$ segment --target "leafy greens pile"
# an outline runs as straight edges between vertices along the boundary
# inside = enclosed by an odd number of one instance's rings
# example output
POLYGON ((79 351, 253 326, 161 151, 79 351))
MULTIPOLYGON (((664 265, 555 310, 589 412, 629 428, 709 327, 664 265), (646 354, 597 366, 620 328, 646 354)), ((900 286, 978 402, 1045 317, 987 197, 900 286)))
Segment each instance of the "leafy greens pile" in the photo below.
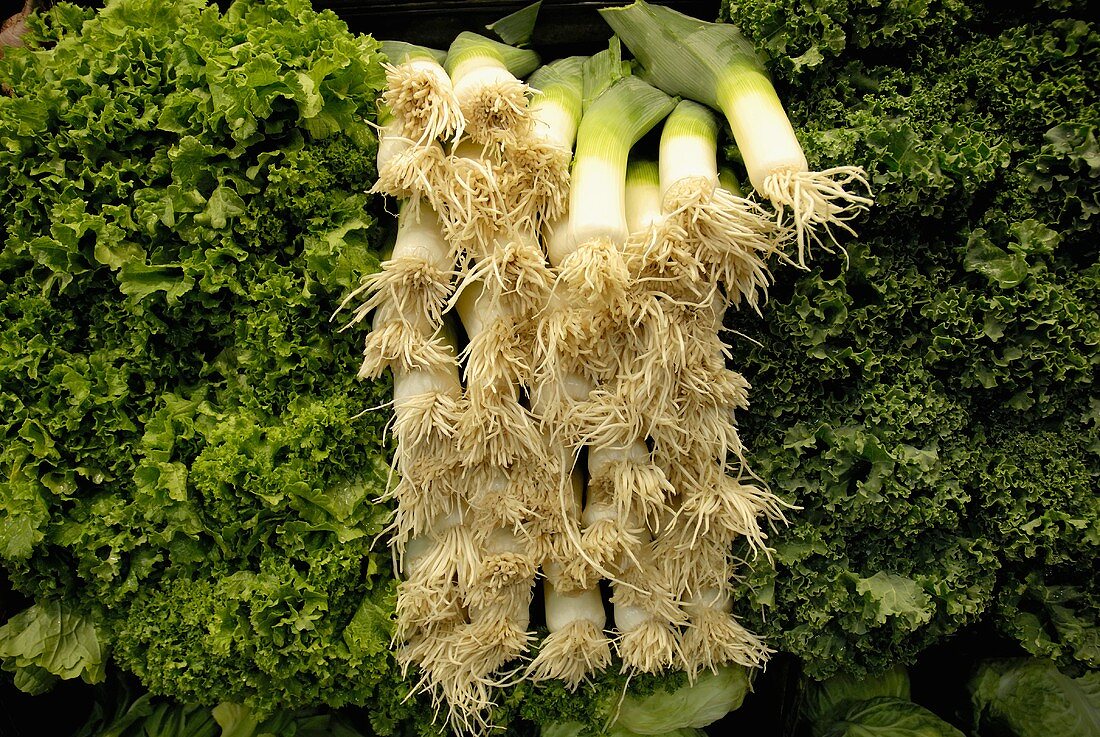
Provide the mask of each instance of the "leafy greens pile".
MULTIPOLYGON (((388 382, 356 383, 359 337, 338 333, 327 319, 341 298, 377 267, 382 228, 365 193, 375 181, 375 100, 385 81, 377 44, 300 0, 236 1, 224 14, 195 0, 115 0, 97 15, 63 4, 32 20, 28 46, 0 59, 0 201, 0 559, 13 585, 36 603, 18 614, 0 602, 0 661, 25 691, 43 691, 57 678, 103 679, 108 661, 136 674, 150 691, 190 704, 245 703, 258 723, 285 708, 366 704, 377 733, 427 733, 431 710, 400 702, 405 692, 388 651, 395 585, 389 557, 375 540, 389 513, 374 501, 386 485, 385 411, 388 382)), ((744 0, 723 9, 767 55, 812 165, 841 160, 863 165, 872 176, 877 203, 843 253, 816 253, 810 272, 780 272, 762 316, 731 314, 728 326, 759 342, 734 341, 733 365, 751 381, 753 407, 739 421, 757 473, 800 509, 775 537, 775 566, 759 558, 743 584, 739 615, 774 648, 799 655, 809 676, 878 673, 986 617, 1033 654, 1056 660, 1072 694, 1080 672, 1100 666, 1099 583, 1078 573, 1100 565, 1100 401, 1093 380, 1100 358, 1098 227, 1100 220, 1100 34, 1084 20, 1085 3, 1060 0, 1024 7, 941 0, 913 4, 744 0)), ((570 735, 595 733, 617 716, 620 730, 642 733, 629 700, 655 694, 661 716, 683 717, 681 673, 634 678, 607 671, 571 695, 560 683, 518 684, 493 719, 518 734, 527 720, 570 735)), ((1014 719, 989 673, 983 675, 983 718, 1014 719)), ((711 699, 728 707, 744 696, 743 674, 730 675, 711 699)), ((695 725, 663 719, 665 731, 695 725)))
POLYGON ((38 603, 0 629, 0 657, 23 688, 42 691, 54 677, 101 679, 106 658, 137 674, 151 690, 190 702, 246 701, 261 710, 361 701, 394 691, 388 632, 394 585, 388 553, 372 545, 387 516, 373 501, 384 488, 388 463, 382 441, 386 412, 360 414, 387 401, 388 383, 356 383, 358 342, 327 323, 340 298, 377 265, 379 230, 366 194, 374 179, 375 136, 368 124, 384 77, 375 40, 353 36, 332 13, 316 13, 302 0, 233 4, 224 15, 198 1, 117 0, 96 15, 64 4, 33 20, 27 50, 10 50, 0 64, 0 78, 11 96, 0 96, 0 199, 5 203, 0 256, 0 556, 14 587, 38 603))
POLYGON ((810 8, 794 0, 747 0, 727 5, 724 12, 768 53, 810 160, 861 163, 873 178, 877 204, 844 253, 820 254, 811 272, 779 274, 762 321, 741 313, 731 326, 761 343, 738 342, 734 360, 752 384, 753 405, 742 426, 758 472, 801 509, 776 537, 775 567, 760 559, 744 585, 741 614, 767 634, 771 646, 800 655, 810 676, 882 671, 986 616, 1029 651, 1077 669, 1100 666, 1097 579, 1080 575, 1100 565, 1100 402, 1094 380, 1100 359, 1100 251, 1100 147, 1100 33, 1085 20, 1085 3, 1060 2, 1014 7, 952 1, 913 4, 828 2, 810 8))

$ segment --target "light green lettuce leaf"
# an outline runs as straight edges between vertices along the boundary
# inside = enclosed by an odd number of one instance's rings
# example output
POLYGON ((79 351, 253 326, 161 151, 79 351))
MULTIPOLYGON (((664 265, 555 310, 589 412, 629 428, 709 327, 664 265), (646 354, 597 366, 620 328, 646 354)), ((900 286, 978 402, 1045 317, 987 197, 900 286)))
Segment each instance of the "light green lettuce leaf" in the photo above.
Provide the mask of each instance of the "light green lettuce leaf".
POLYGON ((740 707, 749 689, 748 671, 740 666, 725 666, 716 673, 705 672, 693 684, 687 685, 670 692, 659 690, 645 697, 628 696, 624 699, 618 713, 615 725, 631 732, 647 735, 662 735, 686 728, 700 728, 711 724, 740 707))
POLYGON ((1048 660, 1034 658, 993 661, 984 664, 969 684, 975 713, 976 734, 996 734, 995 727, 1005 728, 1016 737, 1052 737, 1056 735, 1079 737, 1100 737, 1100 672, 1093 670, 1075 678, 1060 671, 1054 663, 1048 660))
POLYGON ((22 690, 35 694, 49 689, 57 679, 81 678, 87 683, 97 683, 104 679, 106 654, 100 636, 91 620, 70 611, 59 601, 48 601, 36 604, 17 614, 0 628, 0 657, 3 661, 3 669, 16 673, 15 684, 22 690))
POLYGON ((821 682, 810 682, 804 692, 803 716, 810 722, 815 733, 820 733, 843 714, 854 703, 880 697, 890 697, 908 700, 910 696, 909 675, 903 666, 895 666, 881 674, 862 678, 846 674, 839 674, 821 682))
POLYGON ((890 697, 881 697, 855 703, 823 733, 823 737, 964 737, 963 733, 928 710, 905 699, 890 697))

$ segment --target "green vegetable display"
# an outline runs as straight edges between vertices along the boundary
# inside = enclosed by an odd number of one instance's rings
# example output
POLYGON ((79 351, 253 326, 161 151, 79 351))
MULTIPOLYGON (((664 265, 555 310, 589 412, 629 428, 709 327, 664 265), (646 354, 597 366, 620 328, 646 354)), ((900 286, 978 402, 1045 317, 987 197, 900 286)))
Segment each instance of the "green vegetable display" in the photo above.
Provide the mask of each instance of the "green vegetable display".
POLYGON ((213 707, 178 703, 144 694, 136 695, 121 683, 117 694, 97 702, 90 718, 73 737, 364 737, 363 733, 346 719, 321 709, 305 710, 284 710, 262 717, 248 707, 224 701, 213 707))
MULTIPOLYGON (((579 515, 599 495, 587 491, 540 511, 473 476, 461 455, 499 451, 546 398, 519 379, 531 366, 504 367, 506 402, 490 433, 467 419, 417 447, 428 461, 394 470, 392 358, 345 324, 336 308, 372 284, 418 286, 451 368, 447 389, 458 404, 499 390, 468 369, 479 329, 466 303, 460 331, 442 321, 464 268, 499 269, 505 339, 510 309, 536 314, 559 298, 542 258, 552 236, 535 230, 566 215, 569 149, 582 115, 508 73, 514 131, 471 77, 454 101, 408 89, 382 97, 393 78, 451 86, 441 53, 393 43, 388 61, 379 42, 301 0, 235 0, 223 11, 200 0, 109 0, 99 13, 62 3, 28 19, 27 49, 6 49, 0 65, 0 566, 29 607, 0 603, 0 664, 5 682, 36 695, 69 678, 95 684, 97 707, 79 737, 323 735, 428 737, 446 732, 448 686, 473 684, 468 727, 512 737, 696 736, 750 698, 753 674, 721 652, 683 647, 694 621, 643 613, 666 633, 667 653, 643 638, 631 657, 615 581, 601 557, 582 586, 599 658, 554 646, 552 563, 579 557, 573 546, 531 553, 537 521, 596 528, 579 515), (418 473, 438 479, 440 459, 453 464, 457 500, 477 491, 482 538, 493 540, 475 572, 487 598, 505 581, 516 588, 513 643, 463 671, 459 654, 492 645, 485 601, 425 598, 403 638, 395 560, 427 530, 475 527, 464 501, 451 517, 392 513, 418 473), (433 227, 447 263, 429 284, 415 265, 394 277, 378 270, 395 240, 385 203, 373 191, 416 202, 401 209, 411 254, 433 227), (414 647, 442 634, 440 601, 454 603, 455 646, 419 659, 414 647), (491 264, 517 212, 532 257, 491 264), (485 251, 445 249, 460 224, 474 232, 495 226, 485 251), (523 671, 538 656, 553 664, 572 654, 577 663, 523 671), (465 118, 484 118, 459 146, 465 118)), ((795 134, 799 172, 854 172, 853 234, 829 225, 829 205, 802 211, 754 181, 752 155, 737 152, 726 119, 672 97, 702 84, 685 68, 678 90, 618 55, 632 41, 613 39, 608 52, 621 91, 649 88, 676 120, 706 120, 707 170, 718 164, 725 193, 768 225, 797 231, 786 261, 754 274, 749 300, 726 314, 727 372, 740 372, 752 387, 737 386, 736 459, 760 478, 740 491, 767 501, 769 524, 714 539, 718 576, 737 585, 706 602, 683 596, 700 572, 675 539, 655 557, 683 589, 668 600, 737 624, 759 665, 773 651, 805 679, 797 710, 813 737, 958 737, 962 725, 981 735, 1099 734, 1100 583, 1080 572, 1100 569, 1100 249, 1100 36, 1080 0, 1049 0, 1026 8, 961 1, 726 0, 721 15, 740 26, 739 53, 795 134), (970 683, 974 719, 913 703, 906 669, 921 653, 978 630, 1035 657, 984 662, 970 683)), ((654 223, 668 216, 654 133, 620 162, 650 174, 654 223)), ((693 511, 675 485, 656 485, 668 517, 641 522, 640 552, 693 511)), ((555 471, 518 453, 490 466, 547 478, 555 471)), ((459 556, 443 555, 442 590, 462 588, 459 556)), ((724 285, 705 327, 713 334, 734 286, 724 285)), ((629 436, 644 462, 659 444, 642 430, 629 436)), ((704 220, 684 202, 683 234, 704 220)), ((673 434, 712 426, 686 415, 673 434)), ((611 211, 581 197, 601 227, 611 211)), ((638 416, 657 416, 655 394, 638 416)))
POLYGON ((762 319, 742 311, 728 326, 760 342, 736 341, 733 361, 752 383, 752 407, 742 424, 755 468, 784 498, 802 507, 775 536, 775 567, 760 559, 744 585, 739 613, 777 648, 800 655, 810 677, 882 671, 987 616, 1030 651, 1083 667, 1097 667, 1097 590, 1079 572, 1097 570, 1100 539, 1100 414, 1094 377, 1100 360, 1098 224, 1100 34, 1084 20, 1084 3, 1010 10, 955 2, 911 5, 835 2, 809 8, 784 0, 750 0, 726 5, 725 13, 767 52, 811 163, 845 160, 867 168, 877 203, 843 253, 822 256, 808 273, 779 272, 762 319))
POLYGON ((658 690, 647 694, 605 699, 582 717, 584 721, 542 721, 541 737, 575 737, 589 733, 593 727, 616 737, 632 737, 636 735, 659 735, 663 737, 697 737, 699 728, 709 726, 740 706, 749 690, 748 672, 741 666, 722 667, 715 673, 705 673, 694 684, 668 690, 658 690))
POLYGON ((824 737, 964 737, 963 733, 924 708, 907 700, 890 697, 880 697, 858 703, 844 713, 841 718, 823 733, 824 737))
POLYGON ((879 675, 861 679, 842 673, 820 682, 809 681, 805 690, 801 714, 812 725, 815 735, 839 719, 853 704, 878 698, 910 699, 910 681, 908 673, 903 667, 896 666, 879 675))

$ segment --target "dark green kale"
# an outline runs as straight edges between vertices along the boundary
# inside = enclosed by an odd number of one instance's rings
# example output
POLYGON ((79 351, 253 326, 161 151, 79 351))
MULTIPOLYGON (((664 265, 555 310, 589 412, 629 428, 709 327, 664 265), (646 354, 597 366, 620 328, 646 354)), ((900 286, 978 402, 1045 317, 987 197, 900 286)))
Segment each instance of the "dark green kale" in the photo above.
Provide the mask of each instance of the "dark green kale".
POLYGON ((738 342, 733 361, 752 383, 752 409, 739 418, 757 472, 800 510, 791 513, 791 526, 774 532, 775 565, 756 559, 746 580, 739 613, 780 649, 800 654, 810 676, 881 670, 987 616, 1032 652, 1095 666, 1097 591, 1080 576, 1100 565, 1100 445, 1095 378, 1100 360, 1100 147, 1100 33, 1086 21, 1082 2, 1014 8, 962 2, 806 4, 781 0, 729 3, 725 10, 771 58, 781 93, 813 168, 852 163, 867 168, 877 201, 841 254, 818 252, 809 273, 780 268, 763 319, 733 314, 730 326, 760 343, 738 342))

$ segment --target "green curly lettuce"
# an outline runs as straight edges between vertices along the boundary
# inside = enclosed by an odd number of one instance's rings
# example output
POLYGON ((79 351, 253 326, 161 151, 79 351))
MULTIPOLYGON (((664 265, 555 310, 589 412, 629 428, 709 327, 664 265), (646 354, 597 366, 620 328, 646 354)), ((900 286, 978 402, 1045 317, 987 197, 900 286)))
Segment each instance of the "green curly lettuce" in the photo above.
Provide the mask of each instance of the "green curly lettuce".
MULTIPOLYGON (((233 3, 224 13, 197 0, 112 0, 98 15, 63 3, 32 21, 26 49, 9 51, 0 63, 0 79, 11 94, 0 99, 0 196, 6 206, 0 233, 0 557, 14 586, 41 603, 59 602, 69 618, 92 627, 105 658, 137 674, 150 690, 189 703, 241 702, 263 714, 281 708, 370 702, 380 732, 417 713, 393 693, 399 679, 388 651, 395 585, 386 546, 373 544, 389 512, 375 501, 385 487, 389 462, 383 440, 387 414, 388 382, 357 383, 358 341, 328 321, 341 298, 378 265, 381 226, 366 192, 373 184, 376 140, 370 124, 384 77, 377 41, 351 35, 335 14, 313 12, 304 0, 233 3)), ((5 646, 12 662, 70 678, 75 672, 5 646)))

